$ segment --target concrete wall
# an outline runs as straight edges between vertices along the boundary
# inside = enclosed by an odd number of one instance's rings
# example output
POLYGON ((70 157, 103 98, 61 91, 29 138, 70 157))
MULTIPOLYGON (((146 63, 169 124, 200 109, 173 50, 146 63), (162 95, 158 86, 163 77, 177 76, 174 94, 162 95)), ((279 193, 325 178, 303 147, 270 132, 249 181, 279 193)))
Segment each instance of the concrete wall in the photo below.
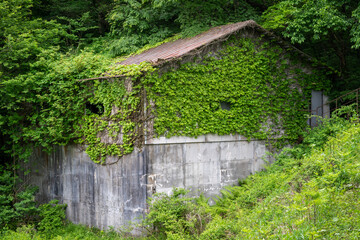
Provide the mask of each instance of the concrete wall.
POLYGON ((197 138, 183 137, 173 137, 169 139, 164 138, 148 140, 145 153, 148 165, 148 183, 152 188, 152 192, 161 192, 170 193, 173 187, 179 187, 191 190, 194 195, 204 192, 205 197, 214 197, 219 194, 221 189, 225 186, 237 184, 239 179, 242 179, 251 174, 262 169, 264 162, 266 150, 264 141, 249 141, 239 135, 218 136, 209 134, 205 136, 201 136, 197 138))
POLYGON ((265 143, 261 141, 249 141, 237 135, 227 136, 206 135, 196 138, 178 137, 153 139, 147 142, 141 151, 136 150, 131 154, 119 159, 107 159, 113 164, 107 165, 101 165, 93 163, 85 152, 82 146, 55 147, 54 152, 49 155, 37 151, 30 162, 32 173, 27 176, 29 182, 38 185, 40 189, 38 197, 40 201, 48 201, 52 199, 57 199, 68 205, 67 212, 68 219, 75 223, 79 223, 104 229, 112 226, 117 229, 126 226, 129 221, 133 221, 142 216, 146 210, 146 199, 156 192, 163 192, 170 193, 173 187, 189 188, 194 195, 203 192, 206 197, 215 197, 224 186, 236 184, 239 178, 243 178, 261 169, 264 163, 263 158, 266 150, 265 143))
POLYGON ((53 153, 49 155, 37 151, 30 163, 32 171, 30 175, 27 176, 29 183, 39 186, 39 190, 38 199, 43 202, 53 199, 58 199, 62 202, 67 204, 67 217, 70 221, 100 228, 105 230, 110 226, 117 228, 123 227, 130 221, 142 216, 146 207, 146 165, 143 157, 143 153, 136 151, 130 155, 123 157, 113 165, 100 165, 92 162, 81 146, 74 145, 66 147, 56 147, 53 153))

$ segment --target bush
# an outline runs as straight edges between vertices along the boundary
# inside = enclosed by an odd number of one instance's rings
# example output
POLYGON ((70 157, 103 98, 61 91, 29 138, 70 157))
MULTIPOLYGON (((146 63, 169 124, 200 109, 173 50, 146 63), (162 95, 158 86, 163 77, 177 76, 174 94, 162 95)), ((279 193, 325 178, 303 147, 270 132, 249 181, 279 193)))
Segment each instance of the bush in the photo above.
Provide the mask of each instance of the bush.
POLYGON ((207 224, 211 219, 210 215, 207 211, 207 199, 202 196, 196 198, 186 197, 188 191, 184 190, 185 189, 174 188, 172 194, 168 195, 164 193, 155 194, 153 198, 150 198, 148 202, 149 206, 149 212, 143 222, 143 227, 148 230, 149 234, 157 238, 180 239, 193 239, 201 234, 207 224))
POLYGON ((323 125, 308 132, 302 144, 286 150, 276 157, 277 160, 264 171, 255 174, 242 181, 240 186, 228 187, 226 191, 222 191, 223 195, 211 209, 214 217, 200 236, 201 239, 304 239, 358 239, 360 235, 359 228, 360 220, 360 206, 358 202, 360 179, 360 125, 356 117, 349 121, 336 116, 329 120, 324 120, 323 125))
POLYGON ((16 231, 10 230, 3 232, 0 236, 2 240, 28 240, 26 239, 40 240, 41 238, 37 233, 33 225, 24 225, 16 229, 16 231))
POLYGON ((36 187, 26 186, 22 185, 20 179, 16 174, 17 166, 7 167, 0 165, 0 233, 4 233, 2 239, 6 238, 7 239, 27 239, 38 231, 47 238, 52 236, 60 230, 64 225, 66 204, 58 204, 58 200, 53 200, 46 204, 41 205, 38 207, 35 199, 36 187))
POLYGON ((42 232, 45 236, 52 236, 58 232, 63 226, 64 228, 65 218, 65 214, 66 204, 58 204, 58 200, 53 200, 48 203, 39 206, 41 220, 38 224, 38 230, 42 232))
POLYGON ((4 229, 15 229, 22 224, 29 224, 35 222, 38 211, 35 200, 34 196, 37 190, 37 187, 19 187, 21 182, 18 176, 14 173, 16 166, 9 167, 1 166, 0 164, 0 227, 0 231, 4 229))

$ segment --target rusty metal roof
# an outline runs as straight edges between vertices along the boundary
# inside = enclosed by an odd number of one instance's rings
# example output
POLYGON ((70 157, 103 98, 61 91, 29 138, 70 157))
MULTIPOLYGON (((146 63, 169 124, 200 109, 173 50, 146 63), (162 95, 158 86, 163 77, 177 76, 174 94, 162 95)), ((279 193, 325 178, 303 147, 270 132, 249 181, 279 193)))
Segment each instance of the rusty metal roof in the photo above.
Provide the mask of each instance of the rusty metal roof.
POLYGON ((266 31, 266 30, 262 28, 253 20, 241 22, 225 25, 212 28, 207 31, 196 36, 191 38, 181 39, 172 42, 168 42, 163 44, 159 46, 145 51, 137 55, 132 56, 119 63, 123 65, 138 64, 145 61, 150 63, 155 64, 161 60, 169 60, 174 58, 178 58, 196 49, 201 47, 219 39, 223 38, 236 32, 246 27, 255 27, 260 29, 266 31))

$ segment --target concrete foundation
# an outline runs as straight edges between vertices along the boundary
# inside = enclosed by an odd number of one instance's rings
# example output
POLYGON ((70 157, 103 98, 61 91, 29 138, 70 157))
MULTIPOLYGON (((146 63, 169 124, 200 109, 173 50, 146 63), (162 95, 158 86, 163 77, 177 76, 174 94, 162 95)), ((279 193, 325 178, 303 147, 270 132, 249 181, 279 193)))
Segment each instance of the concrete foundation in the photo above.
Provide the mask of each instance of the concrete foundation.
POLYGON ((216 197, 224 186, 237 184, 237 181, 257 171, 261 170, 265 162, 266 147, 264 141, 248 141, 237 135, 226 136, 206 135, 198 138, 178 137, 153 139, 147 142, 142 150, 136 150, 132 153, 119 159, 108 159, 114 164, 108 165, 100 165, 92 162, 82 146, 55 147, 54 152, 50 155, 37 151, 29 163, 32 173, 27 176, 28 182, 39 186, 38 199, 43 202, 58 198, 63 203, 67 204, 67 216, 70 221, 96 227, 102 229, 106 229, 111 226, 117 229, 126 227, 130 221, 138 221, 144 214, 147 208, 146 201, 153 193, 160 192, 170 193, 173 187, 189 189, 194 196, 202 192, 207 197, 216 197))

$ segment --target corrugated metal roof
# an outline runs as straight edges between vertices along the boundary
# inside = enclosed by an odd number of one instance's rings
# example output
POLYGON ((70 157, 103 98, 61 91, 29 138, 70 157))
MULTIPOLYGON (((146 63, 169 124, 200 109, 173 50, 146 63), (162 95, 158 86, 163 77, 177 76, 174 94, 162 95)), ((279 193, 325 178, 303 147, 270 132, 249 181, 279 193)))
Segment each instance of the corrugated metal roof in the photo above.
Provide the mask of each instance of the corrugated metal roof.
POLYGON ((145 51, 137 55, 132 56, 121 62, 119 64, 127 65, 134 64, 138 64, 145 61, 155 64, 160 60, 167 60, 180 57, 200 47, 208 44, 218 39, 225 37, 234 33, 243 28, 248 27, 254 27, 261 28, 254 20, 247 21, 231 24, 221 26, 212 28, 207 31, 196 36, 191 38, 181 39, 172 42, 168 42, 163 44, 159 46, 145 51))

